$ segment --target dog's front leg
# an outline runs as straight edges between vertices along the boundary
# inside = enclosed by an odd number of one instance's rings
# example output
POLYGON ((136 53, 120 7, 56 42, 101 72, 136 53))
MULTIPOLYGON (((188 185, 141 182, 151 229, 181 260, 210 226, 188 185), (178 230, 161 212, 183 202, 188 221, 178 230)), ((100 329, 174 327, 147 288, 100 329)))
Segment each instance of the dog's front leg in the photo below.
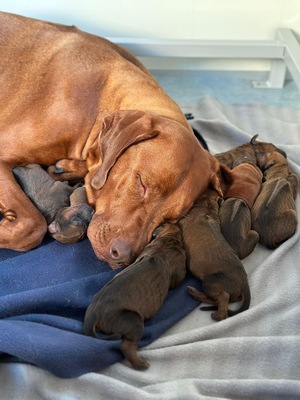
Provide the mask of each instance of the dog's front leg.
POLYGON ((83 179, 88 172, 86 162, 85 160, 63 159, 58 161, 57 161, 55 165, 52 165, 48 167, 47 171, 51 177, 55 180, 62 181, 68 181, 79 180, 83 179))
POLYGON ((0 248, 6 248, 18 251, 26 251, 31 249, 40 244, 47 230, 47 224, 45 219, 25 194, 15 180, 11 168, 0 162, 0 212, 3 218, 0 223, 0 248))

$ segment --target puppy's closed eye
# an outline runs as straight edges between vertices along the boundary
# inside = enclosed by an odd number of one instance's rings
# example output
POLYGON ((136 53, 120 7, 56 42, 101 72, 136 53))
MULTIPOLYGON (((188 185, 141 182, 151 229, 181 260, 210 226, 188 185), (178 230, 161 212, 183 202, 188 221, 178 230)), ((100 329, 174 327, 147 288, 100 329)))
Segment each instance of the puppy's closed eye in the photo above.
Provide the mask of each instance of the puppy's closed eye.
POLYGON ((153 232, 152 235, 151 240, 154 240, 158 235, 161 229, 161 226, 157 227, 153 232))

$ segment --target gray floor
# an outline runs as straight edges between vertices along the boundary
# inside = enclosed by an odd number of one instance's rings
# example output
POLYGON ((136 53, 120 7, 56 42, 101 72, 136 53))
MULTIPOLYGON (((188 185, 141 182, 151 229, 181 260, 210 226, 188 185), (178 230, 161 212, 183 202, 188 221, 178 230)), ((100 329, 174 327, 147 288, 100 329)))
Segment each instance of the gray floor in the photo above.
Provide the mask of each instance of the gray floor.
POLYGON ((192 103, 198 103, 204 95, 210 95, 218 99, 221 103, 234 104, 244 104, 248 103, 272 105, 276 107, 300 109, 300 91, 293 80, 287 80, 283 89, 255 89, 252 85, 252 81, 257 80, 266 80, 268 75, 266 72, 248 72, 202 71, 165 71, 153 70, 152 73, 168 94, 181 106, 192 103))

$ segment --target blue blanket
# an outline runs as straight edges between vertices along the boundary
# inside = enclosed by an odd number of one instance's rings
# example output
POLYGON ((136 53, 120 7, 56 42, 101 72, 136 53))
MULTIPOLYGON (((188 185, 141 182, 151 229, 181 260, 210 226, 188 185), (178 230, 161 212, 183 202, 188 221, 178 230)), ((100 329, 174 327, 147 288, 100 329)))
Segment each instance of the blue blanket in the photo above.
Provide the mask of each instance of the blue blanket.
MULTIPOLYGON (((104 340, 83 336, 82 329, 84 314, 93 297, 118 271, 114 271, 105 263, 98 260, 94 254, 88 239, 73 245, 61 244, 47 237, 41 246, 31 251, 22 253, 0 249, 0 362, 19 361, 33 364, 48 370, 60 377, 75 377, 88 372, 98 371, 124 358, 120 351, 121 340, 104 340)), ((144 336, 140 343, 141 347, 151 343, 162 333, 197 306, 198 302, 188 295, 186 288, 189 284, 200 287, 200 283, 188 276, 180 286, 170 291, 162 308, 154 318, 145 322, 144 336)))

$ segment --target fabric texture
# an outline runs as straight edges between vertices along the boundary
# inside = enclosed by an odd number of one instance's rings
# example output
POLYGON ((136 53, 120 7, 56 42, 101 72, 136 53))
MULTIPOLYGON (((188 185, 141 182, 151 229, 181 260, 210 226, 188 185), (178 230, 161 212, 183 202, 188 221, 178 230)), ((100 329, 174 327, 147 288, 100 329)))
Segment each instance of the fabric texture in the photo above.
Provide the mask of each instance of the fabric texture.
MULTIPOLYGON (((96 259, 87 240, 75 245, 63 245, 48 239, 38 248, 25 254, 0 249, 0 349, 1 353, 0 372, 1 399, 71 399, 181 399, 257 399, 295 399, 300 397, 300 305, 299 227, 295 235, 275 250, 269 250, 259 244, 254 251, 243 263, 248 274, 252 298, 249 310, 220 322, 212 321, 209 312, 199 310, 198 303, 187 294, 186 288, 191 282, 201 289, 201 284, 189 276, 178 288, 171 290, 165 303, 159 313, 145 324, 145 335, 141 343, 140 354, 148 359, 151 367, 145 371, 134 371, 119 353, 119 341, 108 342, 82 336, 82 321, 84 313, 94 294, 116 273, 96 259)), ((194 115, 191 125, 204 137, 212 154, 224 151, 250 141, 251 137, 258 133, 258 140, 274 143, 287 153, 291 169, 300 179, 300 111, 256 105, 223 105, 207 95, 195 106, 187 107, 183 111, 194 115)), ((299 195, 296 200, 298 216, 300 205, 299 195)))

